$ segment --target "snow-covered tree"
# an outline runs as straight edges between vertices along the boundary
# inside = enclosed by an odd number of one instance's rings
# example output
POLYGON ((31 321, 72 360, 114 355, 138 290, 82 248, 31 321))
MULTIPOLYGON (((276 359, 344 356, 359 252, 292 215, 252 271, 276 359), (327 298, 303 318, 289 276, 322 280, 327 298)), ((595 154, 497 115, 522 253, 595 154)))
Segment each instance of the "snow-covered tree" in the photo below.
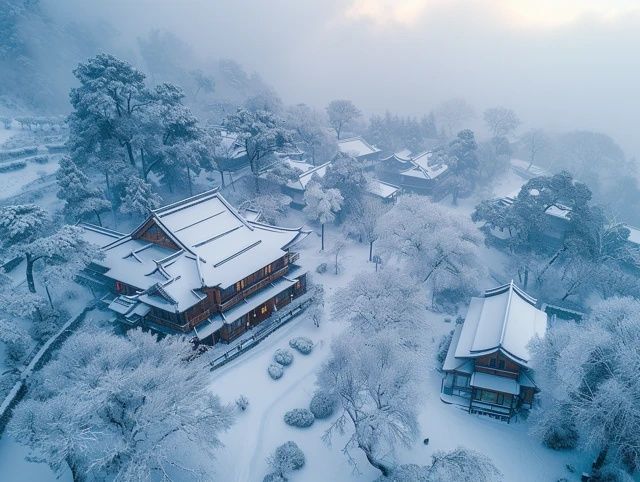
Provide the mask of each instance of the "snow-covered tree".
POLYGON ((64 211, 70 219, 82 219, 89 215, 95 215, 99 224, 102 225, 100 214, 110 209, 111 203, 105 199, 102 193, 97 189, 90 187, 89 179, 67 155, 60 160, 60 166, 56 174, 56 178, 59 186, 59 190, 57 194, 58 198, 65 200, 64 211))
POLYGON ((315 165, 318 159, 324 160, 332 158, 338 148, 334 137, 327 127, 328 121, 325 116, 305 104, 299 104, 288 109, 286 119, 288 127, 294 132, 294 136, 301 144, 306 153, 310 155, 312 163, 315 165))
POLYGON ((434 156, 440 155, 444 158, 443 161, 448 167, 448 174, 444 179, 442 183, 443 188, 447 189, 452 195, 454 205, 456 205, 459 198, 469 195, 473 190, 477 182, 479 174, 479 162, 477 154, 477 145, 473 131, 466 129, 459 132, 455 138, 451 141, 444 152, 438 151, 434 152, 434 156))
POLYGON ((382 215, 390 210, 391 206, 378 199, 371 196, 365 196, 359 204, 359 208, 356 212, 352 213, 347 223, 351 229, 351 233, 358 236, 360 240, 368 243, 369 247, 369 261, 372 262, 373 252, 373 246, 379 235, 377 228, 378 220, 382 215))
POLYGON ((489 130, 494 138, 507 137, 507 138, 517 129, 521 122, 520 120, 513 110, 502 107, 495 107, 484 110, 483 117, 485 122, 489 130))
POLYGON ((486 269, 481 262, 480 250, 483 243, 482 235, 467 217, 447 207, 426 201, 424 197, 413 195, 401 197, 393 208, 379 219, 378 230, 380 235, 379 246, 382 253, 392 257, 397 257, 406 263, 409 272, 420 282, 430 282, 433 290, 434 298, 442 299, 454 299, 467 296, 475 291, 486 269))
POLYGON ((141 133, 145 107, 152 102, 149 92, 145 85, 145 76, 126 62, 108 54, 99 54, 84 63, 80 63, 74 71, 74 75, 81 85, 71 89, 70 98, 73 111, 69 118, 70 133, 69 144, 73 158, 78 162, 84 162, 92 155, 97 146, 104 141, 113 140, 118 149, 134 168, 136 164, 134 139, 141 133))
POLYGON ((275 224, 279 223, 286 215, 288 209, 291 202, 291 198, 281 193, 276 192, 274 193, 267 193, 254 197, 240 205, 241 210, 246 208, 255 209, 261 213, 261 218, 268 223, 275 224))
POLYGON ((120 211, 126 214, 145 216, 149 214, 149 211, 160 206, 162 201, 160 197, 152 191, 151 185, 139 177, 132 177, 129 181, 124 190, 123 196, 121 199, 120 211))
POLYGON ((35 264, 40 261, 47 265, 61 265, 72 262, 78 267, 88 265, 91 260, 99 258, 101 255, 97 247, 85 241, 82 235, 82 229, 72 226, 64 225, 57 232, 49 233, 45 230, 49 222, 46 212, 36 205, 13 205, 0 208, 0 233, 3 239, 3 247, 9 255, 24 257, 26 262, 26 278, 30 292, 35 294, 36 288, 33 273, 35 264))
POLYGON ((329 117, 329 122, 331 126, 335 131, 338 139, 340 139, 344 129, 350 127, 354 121, 362 115, 361 111, 350 100, 338 99, 330 102, 327 107, 326 110, 329 117))
POLYGON ((343 197, 343 203, 339 217, 340 223, 348 216, 361 210, 361 203, 367 186, 369 182, 366 176, 364 163, 344 153, 338 153, 331 164, 327 168, 326 173, 322 179, 321 184, 326 189, 337 189, 343 197))
POLYGON ((421 302, 420 285, 416 283, 407 275, 390 268, 376 274, 364 273, 356 275, 346 287, 337 290, 333 297, 332 316, 336 319, 342 319, 350 322, 353 327, 364 334, 369 333, 376 333, 386 330, 397 330, 402 335, 406 335, 411 328, 420 325, 420 320, 424 318, 424 308, 421 302))
POLYGON ((253 111, 241 108, 224 120, 223 125, 228 131, 237 135, 238 141, 244 146, 256 184, 256 190, 259 190, 258 177, 265 167, 263 164, 265 159, 271 156, 278 150, 290 144, 292 140, 292 133, 283 126, 284 122, 271 112, 263 110, 253 111))
POLYGON ((637 402, 640 391, 640 375, 637 369, 640 363, 640 301, 632 298, 611 298, 596 305, 587 319, 579 324, 566 323, 552 328, 545 338, 533 344, 533 363, 543 395, 542 404, 535 417, 539 421, 537 432, 549 446, 574 430, 582 446, 600 452, 595 465, 599 470, 608 458, 625 465, 630 472, 636 471, 640 463, 640 407, 637 402), (554 424, 553 414, 559 412, 566 415, 562 425, 554 424))
POLYGON ((340 211, 343 201, 342 194, 336 189, 323 189, 319 183, 312 181, 307 186, 304 196, 305 205, 304 211, 308 218, 321 224, 321 249, 324 250, 324 225, 334 221, 336 213, 340 211))
POLYGON ((129 332, 126 337, 113 335, 102 329, 74 334, 60 349, 56 357, 30 379, 28 397, 16 407, 9 429, 16 439, 30 448, 35 459, 46 463, 58 473, 69 467, 75 480, 111 479, 128 480, 174 480, 189 477, 197 479, 213 479, 211 460, 220 444, 219 433, 231 426, 232 408, 221 404, 218 398, 208 390, 209 372, 200 359, 187 361, 191 346, 177 337, 168 337, 162 340, 140 330, 129 332))
POLYGON ((332 341, 330 360, 325 362, 318 376, 319 390, 336 395, 339 402, 339 416, 326 431, 323 437, 326 442, 330 442, 334 433, 347 434, 347 441, 343 450, 351 463, 356 464, 351 452, 352 448, 361 449, 370 464, 386 476, 390 475, 395 464, 393 460, 396 447, 411 445, 418 433, 416 379, 415 364, 406 352, 386 337, 355 334, 332 341))
POLYGON ((17 325, 15 321, 11 322, 0 318, 0 341, 5 345, 7 354, 13 361, 17 362, 23 359, 27 353, 31 342, 31 338, 27 332, 19 326, 17 325))
POLYGON ((455 98, 446 101, 437 106, 434 113, 438 126, 441 126, 442 130, 441 134, 446 138, 452 137, 455 131, 461 127, 475 116, 474 108, 463 99, 459 98, 455 98))
POLYGON ((461 447, 448 452, 438 451, 432 455, 432 461, 430 466, 420 466, 413 464, 402 465, 395 467, 389 476, 382 476, 375 482, 441 482, 446 481, 467 482, 496 482, 502 480, 502 475, 489 458, 477 452, 461 447))

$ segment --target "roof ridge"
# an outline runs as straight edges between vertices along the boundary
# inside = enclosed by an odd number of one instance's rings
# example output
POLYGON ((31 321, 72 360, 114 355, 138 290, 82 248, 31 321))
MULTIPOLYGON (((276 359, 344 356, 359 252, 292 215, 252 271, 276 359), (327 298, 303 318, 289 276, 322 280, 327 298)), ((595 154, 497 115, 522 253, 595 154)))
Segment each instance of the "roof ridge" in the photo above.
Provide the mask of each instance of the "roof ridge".
POLYGON ((203 192, 161 207, 150 211, 154 214, 159 215, 169 214, 167 211, 171 210, 172 211, 176 208, 189 204, 195 201, 198 201, 204 198, 213 196, 218 193, 219 188, 217 187, 208 190, 203 192))
POLYGON ((502 347, 502 346, 506 332, 506 328, 509 318, 509 314, 510 312, 513 293, 513 280, 511 280, 509 284, 507 304, 505 310, 503 318, 501 333, 499 342, 499 346, 502 347))

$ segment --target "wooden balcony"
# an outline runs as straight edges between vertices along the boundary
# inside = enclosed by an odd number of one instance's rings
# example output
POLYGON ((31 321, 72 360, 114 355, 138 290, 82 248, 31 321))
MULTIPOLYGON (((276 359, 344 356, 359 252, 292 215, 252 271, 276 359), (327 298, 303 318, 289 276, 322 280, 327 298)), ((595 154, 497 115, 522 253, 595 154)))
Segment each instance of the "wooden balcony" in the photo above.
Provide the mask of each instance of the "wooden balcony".
POLYGON ((485 373, 504 377, 513 379, 517 379, 520 373, 507 370, 476 364, 476 371, 485 373))
POLYGON ((220 304, 220 311, 225 311, 245 298, 267 286, 272 282, 286 274, 289 266, 286 266, 253 284, 253 285, 247 287, 223 303, 220 304))
POLYGON ((295 263, 299 258, 300 257, 300 253, 298 252, 291 252, 289 253, 288 262, 291 264, 295 263))

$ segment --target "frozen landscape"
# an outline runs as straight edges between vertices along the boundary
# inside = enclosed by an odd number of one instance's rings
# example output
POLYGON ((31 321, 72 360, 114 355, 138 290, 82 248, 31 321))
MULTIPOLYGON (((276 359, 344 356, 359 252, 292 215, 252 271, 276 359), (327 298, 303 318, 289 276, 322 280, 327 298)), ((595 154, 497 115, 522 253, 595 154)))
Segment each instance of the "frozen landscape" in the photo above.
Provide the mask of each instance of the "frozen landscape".
POLYGON ((561 482, 640 482, 640 233, 636 80, 631 58, 640 10, 633 2, 449 2, 364 0, 250 3, 95 2, 92 8, 76 0, 0 0, 0 481, 182 481, 561 482))

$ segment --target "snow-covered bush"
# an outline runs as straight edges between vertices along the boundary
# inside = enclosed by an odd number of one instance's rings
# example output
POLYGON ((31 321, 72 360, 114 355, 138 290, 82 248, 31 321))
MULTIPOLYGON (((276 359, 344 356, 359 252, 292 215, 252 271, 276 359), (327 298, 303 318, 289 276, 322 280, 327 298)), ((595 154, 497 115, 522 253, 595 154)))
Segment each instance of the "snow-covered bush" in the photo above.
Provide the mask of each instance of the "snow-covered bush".
POLYGON ((313 344, 312 340, 306 337, 297 337, 289 340, 289 346, 293 348, 302 354, 308 355, 313 349, 313 344))
POLYGON ((275 362, 282 366, 286 366, 290 365, 293 361, 293 355, 289 350, 285 349, 278 349, 274 354, 273 358, 275 362))
POLYGON ((40 164, 45 164, 49 162, 49 156, 45 155, 39 155, 32 158, 31 159, 32 161, 37 163, 40 164))
POLYGON ((284 372, 282 366, 278 364, 274 363, 269 366, 268 369, 269 376, 273 379, 276 380, 282 377, 284 372))
POLYGON ((439 343, 437 354, 437 360, 441 366, 444 363, 448 350, 450 346, 453 335, 453 330, 448 333, 443 335, 439 343))
POLYGON ((287 478, 279 474, 273 473, 269 473, 263 478, 263 482, 287 482, 287 478))
POLYGON ((316 419, 324 419, 330 417, 335 411, 337 403, 337 399, 334 395, 324 392, 316 392, 310 402, 309 409, 316 419))
POLYGON ((0 165, 0 173, 4 173, 18 170, 22 169, 26 167, 26 161, 20 160, 22 161, 15 161, 13 162, 0 165))
POLYGON ((328 268, 327 263, 321 263, 321 264, 317 266, 316 271, 319 274, 325 274, 328 268))
POLYGON ((235 401, 236 405, 240 411, 244 411, 248 408, 249 404, 249 401, 247 397, 243 395, 241 395, 235 401))
POLYGON ((538 413, 538 417, 533 432, 541 438, 544 445, 555 450, 566 450, 575 448, 577 446, 579 434, 566 409, 554 403, 554 410, 545 410, 541 413, 538 413))
POLYGON ((0 319, 0 341, 5 344, 7 354, 10 359, 17 362, 23 359, 27 353, 31 339, 26 331, 16 325, 16 323, 0 319))
POLYGON ((306 409, 294 409, 285 413, 284 418, 285 423, 288 425, 301 428, 305 428, 311 426, 314 422, 314 416, 312 412, 306 409))
POLYGON ((273 473, 269 475, 273 478, 266 478, 263 480, 273 481, 286 480, 286 474, 302 468, 305 464, 305 456, 303 452, 294 441, 289 441, 276 448, 274 454, 268 458, 268 464, 273 468, 273 473))

